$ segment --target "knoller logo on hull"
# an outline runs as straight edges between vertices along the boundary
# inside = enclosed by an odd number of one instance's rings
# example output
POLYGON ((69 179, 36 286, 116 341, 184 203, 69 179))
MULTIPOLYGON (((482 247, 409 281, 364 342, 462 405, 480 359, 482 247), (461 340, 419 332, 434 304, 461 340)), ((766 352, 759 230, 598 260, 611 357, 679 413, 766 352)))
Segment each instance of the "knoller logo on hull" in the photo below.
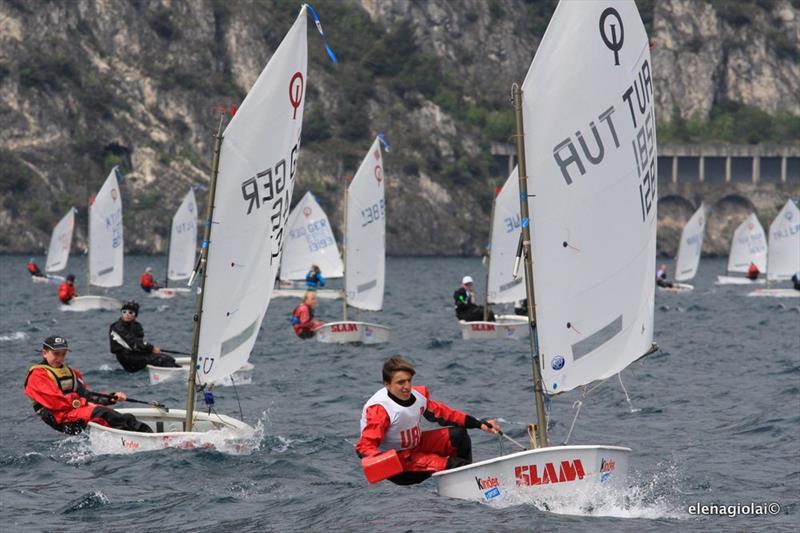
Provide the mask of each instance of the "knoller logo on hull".
POLYGON ((476 483, 486 499, 490 500, 500 496, 499 484, 499 480, 495 477, 481 478, 475 477, 476 483))
POLYGON ((580 459, 576 459, 572 461, 561 461, 557 469, 553 463, 546 463, 540 467, 539 465, 524 465, 515 467, 515 476, 517 486, 527 486, 560 483, 584 479, 585 472, 580 459))

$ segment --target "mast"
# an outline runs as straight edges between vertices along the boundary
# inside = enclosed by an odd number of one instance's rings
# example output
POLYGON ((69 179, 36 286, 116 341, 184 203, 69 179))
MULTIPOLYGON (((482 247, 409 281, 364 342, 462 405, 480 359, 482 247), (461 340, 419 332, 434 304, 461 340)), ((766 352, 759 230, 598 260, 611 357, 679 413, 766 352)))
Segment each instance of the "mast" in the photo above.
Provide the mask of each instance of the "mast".
POLYGON ((169 262, 171 250, 171 237, 172 229, 170 226, 170 230, 168 238, 167 254, 166 258, 165 277, 164 288, 168 287, 169 273, 169 262))
POLYGON ((344 180, 344 188, 343 229, 342 249, 343 257, 343 287, 344 291, 343 300, 343 322, 348 320, 347 289, 347 280, 346 276, 347 258, 346 254, 347 246, 347 231, 348 197, 348 186, 346 178, 344 180))
MULTIPOLYGON (((91 225, 92 217, 92 200, 87 196, 87 219, 88 223, 87 232, 87 283, 86 294, 87 296, 91 294, 91 264, 92 248, 91 244, 92 224, 91 225)), ((87 191, 89 190, 88 179, 87 180, 87 191)))
POLYGON ((225 114, 221 115, 217 133, 216 133, 209 194, 203 243, 201 247, 200 257, 198 261, 201 275, 196 310, 194 317, 194 327, 191 356, 187 386, 187 395, 186 418, 184 424, 184 431, 192 432, 193 418, 193 412, 195 401, 195 387, 203 304, 205 293, 206 270, 214 205, 221 148, 224 117, 225 114))
POLYGON ((489 305, 488 297, 489 291, 489 284, 491 264, 492 241, 494 226, 494 219, 497 195, 494 186, 492 187, 493 193, 492 205, 491 210, 489 244, 486 255, 487 263, 485 281, 485 293, 483 319, 484 322, 488 321, 489 305))
POLYGON ((512 88, 516 122, 516 137, 517 145, 521 224, 521 240, 525 274, 526 292, 528 303, 528 319, 530 327, 530 349, 533 374, 535 400, 539 442, 541 447, 549 446, 547 431, 547 421, 544 406, 544 396, 541 370, 538 337, 538 329, 536 324, 535 313, 536 308, 533 275, 533 260, 531 248, 530 223, 528 200, 527 181, 522 108, 522 92, 519 84, 513 83, 512 88))

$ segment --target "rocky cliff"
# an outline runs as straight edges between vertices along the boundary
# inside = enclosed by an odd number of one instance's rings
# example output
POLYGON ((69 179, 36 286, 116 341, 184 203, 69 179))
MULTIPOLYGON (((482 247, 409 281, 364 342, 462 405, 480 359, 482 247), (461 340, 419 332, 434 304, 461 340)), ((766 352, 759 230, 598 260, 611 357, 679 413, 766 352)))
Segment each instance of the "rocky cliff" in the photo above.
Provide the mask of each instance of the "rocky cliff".
MULTIPOLYGON (((211 0, 78 0, 70 2, 6 0, 0 4, 0 212, 0 252, 44 251, 52 226, 70 206, 79 207, 77 245, 85 244, 87 197, 97 190, 112 166, 120 164, 126 176, 122 186, 127 250, 134 252, 161 252, 165 248, 170 216, 190 185, 207 183, 217 108, 239 103, 295 17, 300 3, 286 0, 237 1, 211 0)), ((309 85, 296 197, 313 190, 334 222, 341 219, 342 178, 353 173, 376 132, 384 131, 394 148, 386 157, 389 254, 480 254, 487 237, 492 181, 503 177, 507 166, 489 155, 492 142, 506 142, 514 124, 508 100, 510 82, 523 78, 554 7, 554 1, 493 0, 431 1, 389 0, 323 0, 315 3, 341 64, 331 66, 316 35, 309 35, 309 85)), ((662 118, 708 116, 719 102, 738 102, 770 112, 800 114, 800 4, 797 0, 754 1, 665 0, 640 2, 640 9, 655 41, 654 76, 659 80, 658 113, 662 118)))

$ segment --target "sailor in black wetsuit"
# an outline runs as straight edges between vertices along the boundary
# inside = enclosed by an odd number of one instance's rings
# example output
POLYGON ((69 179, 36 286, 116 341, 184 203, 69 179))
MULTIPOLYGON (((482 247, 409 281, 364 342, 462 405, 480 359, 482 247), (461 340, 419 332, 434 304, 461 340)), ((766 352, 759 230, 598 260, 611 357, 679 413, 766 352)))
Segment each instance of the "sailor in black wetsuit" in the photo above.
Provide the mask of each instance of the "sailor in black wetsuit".
MULTIPOLYGON (((457 318, 468 322, 484 320, 484 308, 474 303, 475 299, 474 294, 474 284, 471 276, 464 276, 462 280, 462 286, 454 292, 454 305, 457 318)), ((494 312, 488 311, 488 321, 495 321, 494 312)))
POLYGON ((161 367, 180 367, 172 357, 161 353, 160 348, 149 343, 144 340, 144 332, 141 324, 136 321, 140 305, 134 301, 128 301, 121 308, 122 315, 120 319, 112 324, 109 329, 110 341, 110 350, 117 358, 122 367, 129 372, 136 372, 144 369, 148 364, 161 367))

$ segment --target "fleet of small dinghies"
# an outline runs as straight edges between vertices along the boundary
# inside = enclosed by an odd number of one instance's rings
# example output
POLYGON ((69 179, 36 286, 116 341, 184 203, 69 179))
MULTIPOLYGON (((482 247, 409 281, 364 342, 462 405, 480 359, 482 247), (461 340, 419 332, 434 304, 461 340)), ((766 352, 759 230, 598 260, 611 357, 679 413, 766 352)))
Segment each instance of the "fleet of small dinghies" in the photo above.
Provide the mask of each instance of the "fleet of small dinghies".
MULTIPOLYGON (((307 192, 291 212, 287 226, 287 234, 281 260, 280 281, 288 286, 273 290, 273 298, 284 297, 302 297, 307 290, 303 288, 293 288, 293 282, 301 282, 305 279, 311 265, 318 265, 326 280, 342 278, 344 274, 344 267, 336 241, 327 216, 311 192, 307 192)), ((329 289, 316 289, 317 297, 321 299, 342 299, 342 291, 329 289)))
POLYGON ((656 227, 656 137, 652 72, 648 38, 633 0, 608 5, 600 2, 559 2, 521 89, 514 85, 519 162, 523 250, 538 422, 536 447, 434 474, 440 495, 476 501, 513 502, 519 498, 549 501, 585 493, 591 500, 625 485, 630 448, 604 445, 549 446, 543 394, 556 394, 613 376, 652 350, 656 227), (531 161, 532 176, 526 175, 526 157, 531 161))
POLYGON ((69 210, 56 225, 52 232, 47 255, 45 267, 46 277, 36 276, 31 276, 33 283, 59 283, 65 280, 63 276, 52 274, 54 272, 61 272, 67 267, 73 234, 75 217, 75 208, 70 208, 69 210))
POLYGON ((348 320, 348 305, 364 310, 381 311, 383 302, 385 275, 385 212, 383 163, 380 137, 376 137, 350 184, 345 190, 344 288, 343 321, 327 323, 316 330, 315 337, 320 343, 357 343, 372 344, 387 342, 391 328, 379 324, 348 320))
MULTIPOLYGON (((735 230, 731 246, 727 268, 728 273, 735 272, 746 273, 751 263, 756 265, 762 273, 766 270, 767 242, 764 230, 755 213, 751 213, 735 230)), ((716 283, 722 285, 734 284, 739 285, 762 284, 766 281, 761 278, 753 280, 743 276, 726 276, 719 275, 716 283)))
POLYGON ((119 452, 153 450, 167 447, 208 448, 243 451, 253 446, 253 428, 245 423, 217 413, 198 413, 195 409, 195 384, 204 385, 214 383, 235 372, 247 363, 267 309, 277 273, 298 161, 307 75, 306 4, 222 134, 222 121, 216 139, 206 230, 200 258, 200 291, 197 297, 197 316, 189 372, 186 410, 149 408, 143 409, 118 409, 124 413, 131 413, 151 427, 155 433, 138 433, 89 424, 89 433, 93 445, 119 452))
POLYGON ((684 282, 692 280, 697 272, 701 256, 704 237, 706 220, 705 206, 701 203, 699 207, 686 223, 682 231, 676 260, 675 281, 672 287, 658 287, 661 292, 682 292, 694 290, 694 286, 684 282))
MULTIPOLYGON (((769 247, 767 257, 767 284, 788 280, 796 273, 800 272, 800 210, 790 198, 770 225, 769 232, 769 247)), ((790 288, 767 287, 754 290, 747 296, 796 297, 800 297, 800 291, 790 288)))
MULTIPOLYGON (((122 202, 118 180, 119 168, 115 166, 110 172, 103 185, 89 206, 89 235, 88 250, 89 280, 87 292, 91 286, 107 288, 119 287, 123 285, 123 229, 122 202)), ((87 294, 73 298, 69 305, 62 306, 63 310, 79 311, 96 310, 100 309, 118 311, 122 304, 119 300, 107 296, 87 294)))
POLYGON ((191 291, 187 286, 181 287, 169 287, 169 281, 177 282, 189 279, 195 266, 195 261, 197 237, 197 220, 198 212, 194 191, 191 187, 184 197, 172 220, 168 251, 167 272, 164 286, 150 292, 149 296, 157 298, 171 298, 178 294, 187 294, 191 291))
POLYGON ((493 323, 487 320, 489 304, 513 303, 525 299, 525 286, 523 276, 514 276, 513 267, 521 233, 521 227, 519 211, 519 187, 518 168, 515 168, 493 201, 487 271, 484 321, 459 321, 463 339, 517 339, 527 337, 529 328, 527 317, 515 315, 496 315, 493 323))

